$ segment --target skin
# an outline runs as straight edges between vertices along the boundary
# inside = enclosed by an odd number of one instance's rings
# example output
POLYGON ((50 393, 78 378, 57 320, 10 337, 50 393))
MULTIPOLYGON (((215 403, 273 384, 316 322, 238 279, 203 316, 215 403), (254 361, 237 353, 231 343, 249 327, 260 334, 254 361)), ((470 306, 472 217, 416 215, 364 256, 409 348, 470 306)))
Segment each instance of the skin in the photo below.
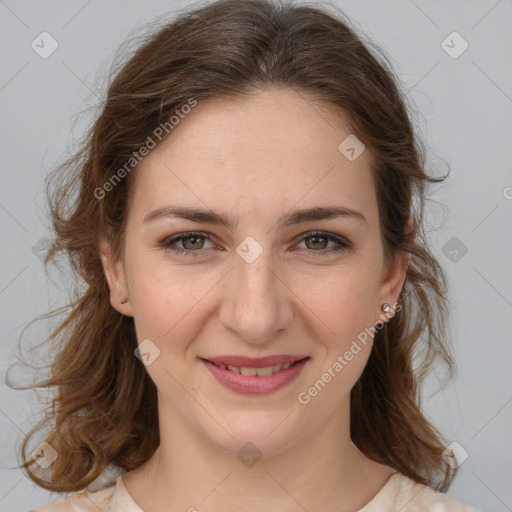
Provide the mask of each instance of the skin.
POLYGON ((139 343, 148 338, 161 352, 146 368, 158 390, 161 447, 148 462, 123 476, 124 484, 135 502, 145 511, 192 510, 215 512, 223 510, 354 511, 365 506, 380 490, 394 471, 365 457, 350 440, 350 392, 367 363, 373 341, 371 337, 349 363, 305 406, 298 401, 298 393, 308 390, 364 330, 383 318, 382 303, 395 304, 402 288, 409 254, 399 253, 389 265, 384 262, 376 195, 371 173, 372 156, 367 149, 355 161, 349 161, 337 147, 350 133, 339 114, 325 108, 312 95, 275 87, 239 100, 219 100, 200 103, 138 166, 128 221, 123 258, 114 262, 107 241, 101 240, 101 255, 115 310, 134 318, 139 343), (299 376, 284 388, 267 395, 240 395, 220 385, 197 358, 223 354, 259 357, 277 354, 304 354, 312 357, 299 376), (168 204, 208 208, 239 220, 233 229, 176 218, 161 218, 145 224, 142 219, 152 210, 168 204), (307 222, 282 228, 277 226, 277 219, 292 209, 335 205, 357 210, 366 220, 347 217, 307 222), (173 247, 202 253, 198 257, 178 255, 160 244, 171 236, 189 231, 210 232, 211 240, 190 238, 177 242, 173 247), (321 239, 298 237, 316 229, 350 240, 353 249, 330 253, 337 243, 321 239), (235 249, 250 235, 264 251, 251 264, 239 256, 235 249), (251 467, 242 464, 236 453, 249 441, 261 452, 261 458, 251 467))

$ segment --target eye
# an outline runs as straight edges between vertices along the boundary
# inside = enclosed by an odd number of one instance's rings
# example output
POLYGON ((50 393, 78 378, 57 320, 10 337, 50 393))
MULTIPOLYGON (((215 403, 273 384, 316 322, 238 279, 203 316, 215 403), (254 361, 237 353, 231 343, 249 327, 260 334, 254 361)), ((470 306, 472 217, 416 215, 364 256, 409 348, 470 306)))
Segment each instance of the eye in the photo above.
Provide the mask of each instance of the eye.
MULTIPOLYGON (((333 253, 352 250, 354 245, 344 238, 328 232, 318 231, 301 234, 298 242, 306 244, 307 252, 314 257, 320 256, 327 256, 333 253), (335 245, 328 249, 327 244, 332 241, 335 245), (311 244, 307 242, 311 240, 311 244)), ((175 255, 194 256, 199 256, 203 254, 205 247, 205 240, 210 241, 210 234, 203 232, 185 232, 166 239, 160 245, 166 250, 171 250, 175 255), (176 246, 181 243, 182 248, 176 246)))
POLYGON ((181 255, 190 256, 188 255, 196 256, 201 255, 200 250, 203 249, 204 243, 204 239, 209 240, 210 238, 208 233, 198 232, 186 232, 164 240, 161 244, 164 248, 164 249, 173 251, 177 255, 181 255), (174 246, 178 243, 182 243, 185 249, 176 249, 174 246))
POLYGON ((315 253, 313 257, 320 256, 327 256, 335 252, 339 252, 351 250, 354 245, 347 240, 331 233, 320 231, 316 231, 303 234, 300 239, 301 243, 305 241, 307 248, 320 249, 318 250, 307 251, 315 253), (329 242, 334 242, 335 246, 328 249, 325 248, 329 242), (313 242, 310 244, 306 243, 309 239, 313 242))

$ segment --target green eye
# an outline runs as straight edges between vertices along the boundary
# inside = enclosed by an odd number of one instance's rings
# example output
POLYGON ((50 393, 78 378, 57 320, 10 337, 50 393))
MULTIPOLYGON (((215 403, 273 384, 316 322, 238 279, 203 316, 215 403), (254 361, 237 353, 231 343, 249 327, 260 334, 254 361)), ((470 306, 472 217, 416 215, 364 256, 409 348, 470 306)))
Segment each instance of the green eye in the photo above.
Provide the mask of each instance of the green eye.
MULTIPOLYGON (((204 239, 210 240, 210 235, 205 232, 184 232, 164 240, 160 245, 166 250, 172 251, 175 255, 194 256, 199 256, 204 254, 204 239), (181 248, 175 246, 179 243, 189 246, 181 248)), ((321 247, 317 250, 309 248, 305 249, 316 256, 327 256, 336 252, 348 251, 353 249, 353 244, 347 240, 331 233, 320 231, 315 231, 302 234, 299 241, 301 243, 308 240, 313 240, 313 243, 323 245, 330 242, 334 242, 335 246, 328 249, 321 247)))

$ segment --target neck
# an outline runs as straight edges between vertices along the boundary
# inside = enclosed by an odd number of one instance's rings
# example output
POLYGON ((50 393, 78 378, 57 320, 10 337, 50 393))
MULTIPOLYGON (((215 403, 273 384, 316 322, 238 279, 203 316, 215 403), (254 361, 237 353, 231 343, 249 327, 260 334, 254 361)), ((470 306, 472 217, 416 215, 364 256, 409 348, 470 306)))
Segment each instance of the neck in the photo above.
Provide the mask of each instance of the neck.
MULTIPOLYGON (((128 492, 142 509, 156 512, 173 510, 218 512, 237 509, 249 512, 265 510, 296 511, 300 509, 338 512, 359 510, 372 500, 392 473, 391 469, 369 460, 351 442, 349 432, 349 405, 347 401, 342 410, 332 415, 322 429, 308 438, 292 439, 286 449, 258 458, 243 457, 212 443, 210 439, 193 430, 162 403, 159 409, 161 444, 151 459, 139 468, 125 475, 124 480, 128 492)), ((237 446, 244 446, 245 442, 241 440, 237 446)))

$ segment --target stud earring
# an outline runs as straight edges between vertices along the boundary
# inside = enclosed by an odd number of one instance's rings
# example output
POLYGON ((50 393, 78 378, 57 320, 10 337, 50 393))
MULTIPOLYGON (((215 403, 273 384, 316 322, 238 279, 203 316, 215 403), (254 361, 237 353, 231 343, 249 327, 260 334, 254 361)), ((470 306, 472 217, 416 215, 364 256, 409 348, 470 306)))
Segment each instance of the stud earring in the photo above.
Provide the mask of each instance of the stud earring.
POLYGON ((382 306, 382 309, 384 313, 387 313, 391 311, 391 307, 388 303, 384 303, 382 306))
POLYGON ((123 304, 127 303, 129 299, 126 297, 121 301, 121 304, 123 304))

